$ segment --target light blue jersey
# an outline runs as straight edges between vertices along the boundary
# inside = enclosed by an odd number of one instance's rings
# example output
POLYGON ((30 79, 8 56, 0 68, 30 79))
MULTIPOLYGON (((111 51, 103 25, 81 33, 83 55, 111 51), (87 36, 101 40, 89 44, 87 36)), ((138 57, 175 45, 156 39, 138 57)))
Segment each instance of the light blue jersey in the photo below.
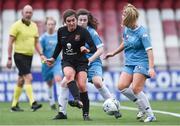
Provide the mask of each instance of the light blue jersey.
MULTIPOLYGON (((95 29, 92 28, 88 26, 87 29, 89 32, 96 47, 97 48, 103 47, 104 45, 101 40, 98 34, 95 29)), ((87 58, 91 57, 94 53, 90 53, 86 54, 86 56, 87 58)), ((101 63, 100 57, 97 58, 97 59, 92 62, 100 62, 101 63)), ((88 44, 86 44, 86 47, 89 48, 88 44)))
MULTIPOLYGON (((55 32, 55 33, 51 35, 46 32, 40 37, 40 43, 43 50, 43 54, 48 58, 50 58, 52 56, 56 46, 57 42, 57 32, 55 32)), ((53 78, 55 75, 59 75, 62 76, 61 60, 60 56, 58 56, 53 66, 54 67, 49 67, 45 64, 42 64, 42 75, 44 80, 47 81, 53 79, 53 78)))
POLYGON ((149 35, 148 34, 144 27, 140 26, 133 30, 129 28, 125 27, 123 35, 124 45, 125 64, 125 65, 122 70, 123 71, 129 74, 140 73, 144 75, 144 76, 148 78, 150 77, 148 72, 149 68, 149 63, 147 54, 147 50, 152 49, 152 48, 149 35))
POLYGON ((148 67, 148 59, 147 52, 145 52, 149 49, 153 49, 152 48, 149 35, 144 27, 140 26, 133 30, 129 28, 125 27, 123 35, 124 43, 125 66, 126 65, 141 65, 145 67, 148 67))
MULTIPOLYGON (((102 77, 102 63, 100 59, 100 57, 98 57, 98 58, 93 61, 93 62, 89 64, 88 69, 88 81, 91 82, 92 82, 92 78, 95 76, 99 76, 102 77)), ((98 34, 95 29, 92 28, 88 26, 87 29, 89 32, 96 47, 97 48, 103 47, 104 45, 101 40, 98 34)), ((90 53, 86 54, 86 56, 87 58, 91 57, 94 53, 90 53)), ((89 47, 86 43, 86 47, 89 48, 89 47)))

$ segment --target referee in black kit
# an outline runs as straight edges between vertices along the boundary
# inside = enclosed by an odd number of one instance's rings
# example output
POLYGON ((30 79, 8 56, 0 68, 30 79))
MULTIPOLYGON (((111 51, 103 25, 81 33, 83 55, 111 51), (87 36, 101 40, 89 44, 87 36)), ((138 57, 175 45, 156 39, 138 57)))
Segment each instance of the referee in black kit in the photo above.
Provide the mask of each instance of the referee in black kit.
MULTIPOLYGON (((83 119, 86 120, 91 120, 89 117, 89 100, 88 96, 87 89, 78 89, 77 84, 80 85, 84 85, 86 84, 87 76, 87 72, 89 60, 86 58, 85 53, 95 52, 96 48, 91 37, 89 33, 86 29, 81 27, 77 25, 77 16, 75 11, 71 9, 67 9, 63 14, 63 18, 64 22, 66 25, 58 29, 58 44, 57 44, 53 55, 52 58, 46 60, 46 63, 50 66, 52 65, 61 51, 62 50, 63 50, 62 63, 63 71, 65 76, 67 80, 67 85, 71 93, 74 98, 74 101, 69 101, 69 105, 77 107, 83 109, 83 119), (90 47, 88 50, 85 46, 86 42, 90 47), (79 94, 79 90, 80 90, 80 96, 79 94)), ((67 119, 67 115, 62 114, 64 113, 59 112, 57 116, 54 118, 58 119, 62 119, 63 118, 67 119)))

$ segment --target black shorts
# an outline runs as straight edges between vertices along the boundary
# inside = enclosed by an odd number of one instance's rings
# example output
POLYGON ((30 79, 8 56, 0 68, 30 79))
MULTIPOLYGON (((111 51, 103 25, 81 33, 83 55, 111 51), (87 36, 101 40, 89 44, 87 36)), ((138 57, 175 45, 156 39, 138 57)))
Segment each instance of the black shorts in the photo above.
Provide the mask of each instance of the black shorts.
POLYGON ((20 76, 25 75, 31 73, 32 58, 32 56, 30 56, 18 53, 16 53, 15 52, 14 57, 15 64, 19 72, 19 74, 20 76))
POLYGON ((78 72, 83 71, 87 72, 88 68, 88 61, 70 61, 62 60, 62 68, 65 69, 63 68, 68 66, 71 67, 78 73, 78 72))

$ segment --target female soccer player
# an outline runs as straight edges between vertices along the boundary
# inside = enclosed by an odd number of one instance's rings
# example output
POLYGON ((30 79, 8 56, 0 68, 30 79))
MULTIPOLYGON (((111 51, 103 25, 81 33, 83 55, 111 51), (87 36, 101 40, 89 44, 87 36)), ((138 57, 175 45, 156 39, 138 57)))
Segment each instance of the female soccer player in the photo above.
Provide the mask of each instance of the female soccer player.
MULTIPOLYGON (((87 74, 88 64, 89 60, 86 58, 85 53, 94 52, 96 51, 96 48, 90 35, 88 31, 85 29, 77 25, 77 16, 75 11, 71 9, 69 9, 64 12, 63 17, 64 22, 66 25, 58 29, 58 44, 57 44, 53 55, 51 59, 46 60, 47 65, 52 65, 61 51, 61 49, 63 54, 62 65, 64 74, 67 81, 67 85, 70 91, 73 96, 75 101, 72 103, 77 107, 85 109, 86 111, 89 109, 87 103, 88 105, 88 102, 84 100, 86 99, 90 99, 88 97, 87 89, 85 88, 80 90, 82 94, 83 99, 81 103, 78 88, 79 87, 81 87, 81 85, 86 85, 87 74), (90 48, 88 50, 85 46, 85 42, 86 43, 88 44, 90 48), (79 85, 78 86, 77 88, 77 83, 79 85)), ((83 112, 83 116, 84 120, 89 120, 89 116, 88 113, 84 114, 83 112)), ((59 118, 62 114, 64 118, 68 117, 62 113, 59 116, 59 118)))
POLYGON ((137 20, 139 16, 138 10, 132 5, 130 4, 126 4, 128 5, 124 6, 122 17, 122 26, 124 26, 123 37, 123 39, 119 47, 114 51, 106 54, 105 59, 112 57, 124 50, 125 62, 119 81, 118 88, 121 92, 123 94, 132 101, 136 103, 137 104, 140 111, 137 116, 138 119, 141 119, 146 113, 146 117, 144 121, 144 122, 148 122, 155 121, 156 119, 153 113, 149 102, 146 96, 143 91, 143 89, 146 79, 155 76, 154 63, 153 53, 149 35, 148 35, 147 31, 144 27, 137 24, 137 20))
MULTIPOLYGON (((78 21, 78 25, 83 27, 87 29, 89 32, 92 38, 95 45, 96 45, 97 51, 94 53, 88 53, 87 52, 86 57, 89 58, 88 73, 88 81, 94 84, 94 85, 98 90, 104 99, 107 100, 107 99, 112 97, 109 90, 108 89, 104 84, 103 86, 102 71, 102 63, 100 57, 100 56, 103 52, 103 47, 104 45, 101 40, 97 32, 96 31, 98 24, 97 19, 93 17, 93 16, 88 10, 84 9, 80 9, 77 11, 78 21)), ((115 113, 115 117, 118 118, 121 116, 120 113, 115 113)), ((88 47, 90 46, 86 45, 87 48, 90 48, 88 47)))
MULTIPOLYGON (((62 57, 58 56, 55 62, 52 67, 47 66, 47 64, 42 64, 42 75, 43 79, 47 82, 48 88, 49 101, 51 109, 56 109, 54 94, 53 84, 54 82, 55 81, 57 89, 59 89, 58 87, 60 86, 60 82, 62 79, 63 74, 62 73, 62 69, 60 63, 61 65, 61 58, 62 57)), ((43 50, 43 55, 49 58, 51 57, 54 51, 55 47, 57 43, 57 33, 55 29, 56 23, 55 19, 51 17, 47 17, 45 22, 47 30, 48 31, 41 35, 40 40, 41 46, 43 50)))

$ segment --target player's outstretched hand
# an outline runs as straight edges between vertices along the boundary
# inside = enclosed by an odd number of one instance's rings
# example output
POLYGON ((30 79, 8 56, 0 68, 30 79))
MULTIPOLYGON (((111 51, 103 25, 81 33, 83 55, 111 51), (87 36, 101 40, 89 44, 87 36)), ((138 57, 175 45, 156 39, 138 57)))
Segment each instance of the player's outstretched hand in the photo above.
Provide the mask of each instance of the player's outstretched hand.
POLYGON ((50 67, 54 64, 55 60, 54 58, 50 58, 46 60, 45 62, 49 67, 50 65, 50 67))
POLYGON ((91 51, 84 46, 81 46, 80 49, 82 53, 89 53, 91 51))
POLYGON ((114 56, 114 54, 112 53, 109 53, 105 54, 104 59, 103 57, 104 60, 114 56))

